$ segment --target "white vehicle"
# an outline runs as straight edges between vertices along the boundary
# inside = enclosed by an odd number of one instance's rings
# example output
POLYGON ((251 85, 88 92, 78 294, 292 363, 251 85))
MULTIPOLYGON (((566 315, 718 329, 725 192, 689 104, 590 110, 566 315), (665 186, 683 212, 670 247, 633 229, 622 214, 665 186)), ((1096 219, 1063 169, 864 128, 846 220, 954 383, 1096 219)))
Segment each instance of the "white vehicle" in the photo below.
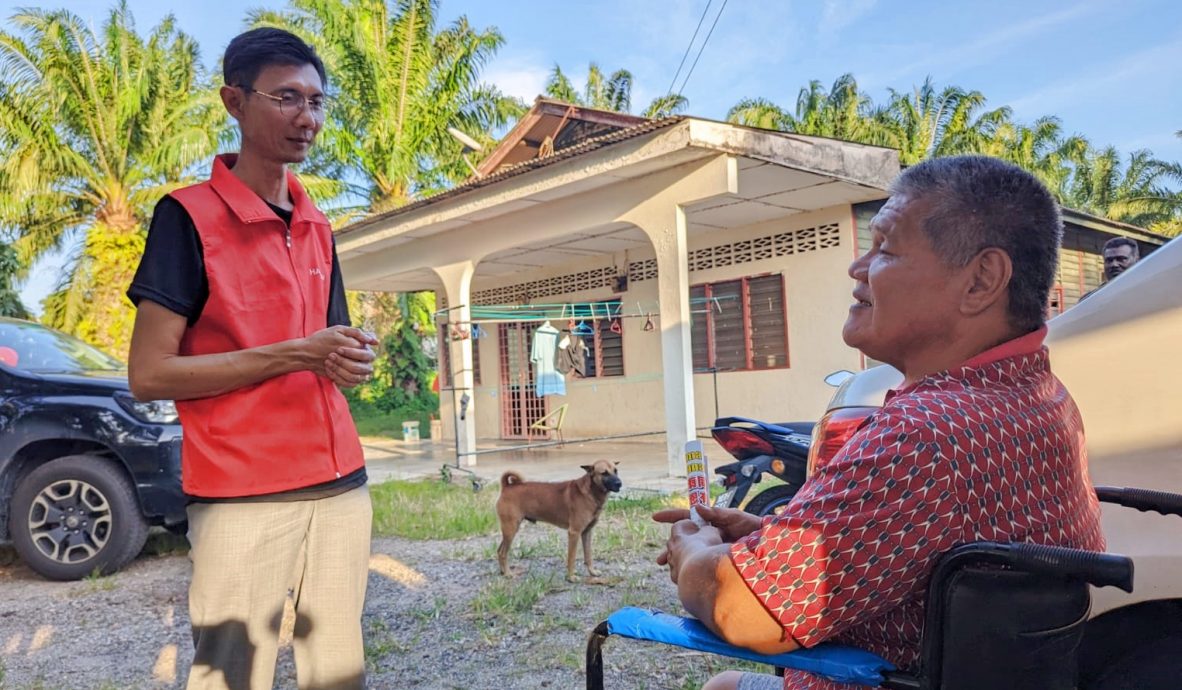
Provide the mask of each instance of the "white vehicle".
MULTIPOLYGON (((1130 487, 1182 493, 1182 240, 1173 240, 1137 264, 1111 284, 1050 321, 1048 340, 1053 373, 1061 379, 1081 409, 1086 433, 1091 477, 1096 486, 1130 487)), ((1081 690, 1182 687, 1182 520, 1102 503, 1102 522, 1109 552, 1127 555, 1134 560, 1135 588, 1131 595, 1111 587, 1094 589, 1092 610, 1081 654, 1081 690)), ((864 419, 882 405, 887 391, 903 382, 901 372, 885 364, 849 376, 842 382, 815 430, 808 471, 829 460, 864 419)))

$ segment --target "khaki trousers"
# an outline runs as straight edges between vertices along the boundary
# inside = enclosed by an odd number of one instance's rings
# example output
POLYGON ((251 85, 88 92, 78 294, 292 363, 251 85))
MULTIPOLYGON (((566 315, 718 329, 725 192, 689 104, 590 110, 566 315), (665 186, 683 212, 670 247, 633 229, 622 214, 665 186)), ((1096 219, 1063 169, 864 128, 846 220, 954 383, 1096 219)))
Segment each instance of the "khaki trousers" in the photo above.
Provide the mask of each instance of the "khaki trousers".
POLYGON ((194 503, 188 507, 190 554, 194 569, 188 600, 196 653, 188 680, 187 690, 272 690, 283 609, 290 588, 297 609, 293 643, 299 690, 352 690, 365 688, 365 668, 361 624, 367 582, 372 513, 368 487, 364 486, 330 498, 306 501, 245 503, 194 503))

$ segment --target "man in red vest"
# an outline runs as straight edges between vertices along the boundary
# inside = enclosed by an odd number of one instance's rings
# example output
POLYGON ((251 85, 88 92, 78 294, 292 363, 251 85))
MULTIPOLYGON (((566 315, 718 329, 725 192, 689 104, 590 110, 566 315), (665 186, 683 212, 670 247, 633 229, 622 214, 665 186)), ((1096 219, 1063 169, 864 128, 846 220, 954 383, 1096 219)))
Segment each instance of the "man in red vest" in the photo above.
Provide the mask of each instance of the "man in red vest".
POLYGON ((286 166, 303 161, 326 116, 325 68, 313 49, 293 34, 275 29, 257 29, 235 37, 225 51, 222 102, 241 130, 241 152, 217 157, 209 181, 174 191, 157 204, 142 261, 127 295, 138 305, 128 372, 132 391, 140 400, 175 399, 183 427, 182 478, 187 497, 193 574, 188 601, 196 650, 187 688, 270 690, 272 686, 284 603, 291 590, 296 610, 294 652, 300 688, 363 688, 365 684, 361 621, 368 571, 371 507, 361 446, 341 388, 358 385, 372 375, 374 337, 351 326, 330 225, 286 166))

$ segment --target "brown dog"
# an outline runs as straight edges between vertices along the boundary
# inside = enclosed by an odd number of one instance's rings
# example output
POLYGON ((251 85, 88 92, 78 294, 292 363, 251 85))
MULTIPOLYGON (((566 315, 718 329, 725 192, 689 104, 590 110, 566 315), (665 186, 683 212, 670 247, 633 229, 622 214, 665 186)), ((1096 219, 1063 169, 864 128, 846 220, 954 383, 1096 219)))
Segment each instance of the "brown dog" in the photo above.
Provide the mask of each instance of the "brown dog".
POLYGON ((575 559, 578 541, 582 540, 585 564, 589 575, 595 577, 591 551, 591 531, 600 516, 609 492, 618 492, 622 485, 617 469, 618 463, 598 459, 593 465, 582 465, 586 473, 577 479, 561 482, 527 482, 516 472, 505 472, 501 479, 501 492, 496 505, 503 537, 497 551, 498 562, 503 575, 509 576, 508 557, 511 545, 523 519, 531 522, 542 521, 568 530, 567 581, 575 581, 575 559))

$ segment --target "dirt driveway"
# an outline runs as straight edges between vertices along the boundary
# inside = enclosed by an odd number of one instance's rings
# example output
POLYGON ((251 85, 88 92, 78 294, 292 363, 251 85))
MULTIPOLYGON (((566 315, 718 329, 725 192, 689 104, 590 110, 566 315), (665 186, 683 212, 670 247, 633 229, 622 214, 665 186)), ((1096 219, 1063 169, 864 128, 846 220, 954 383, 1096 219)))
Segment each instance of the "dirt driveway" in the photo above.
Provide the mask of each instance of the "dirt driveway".
MULTIPOLYGON (((370 688, 496 688, 500 690, 584 687, 583 660, 586 635, 606 614, 624 604, 678 610, 673 587, 652 560, 662 539, 660 529, 636 519, 615 517, 600 524, 595 541, 609 585, 569 584, 563 578, 564 535, 549 526, 526 526, 516 544, 514 562, 527 571, 510 582, 498 575, 494 555, 497 538, 494 534, 447 541, 414 541, 397 538, 374 539, 365 622, 370 688)), ((115 576, 72 583, 47 582, 7 556, 0 567, 0 688, 7 690, 111 690, 182 688, 192 654, 185 593, 191 568, 183 551, 143 556, 115 576)), ((714 671, 734 665, 724 660, 654 645, 613 640, 605 650, 607 686, 620 689, 697 688, 714 671)), ((296 688, 289 645, 281 653, 276 688, 296 688)))

